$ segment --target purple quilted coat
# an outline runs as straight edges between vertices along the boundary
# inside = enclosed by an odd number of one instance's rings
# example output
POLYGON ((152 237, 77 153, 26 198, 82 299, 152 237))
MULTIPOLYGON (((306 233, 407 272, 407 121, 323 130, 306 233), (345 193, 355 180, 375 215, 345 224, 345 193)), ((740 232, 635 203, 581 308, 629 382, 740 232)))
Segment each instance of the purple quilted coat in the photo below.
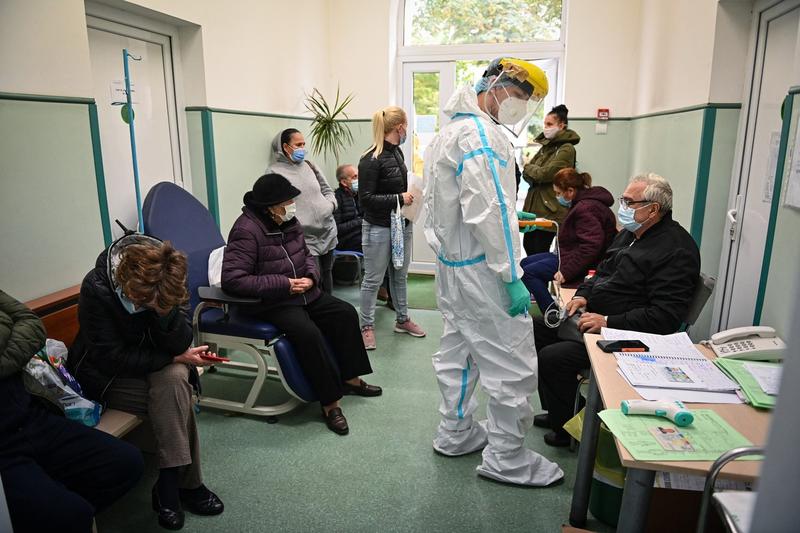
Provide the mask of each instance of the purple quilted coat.
POLYGON ((318 287, 319 275, 315 260, 307 248, 300 223, 295 218, 279 226, 265 217, 260 217, 246 205, 243 211, 232 227, 224 254, 222 269, 222 287, 224 291, 235 295, 261 298, 262 303, 251 310, 255 311, 268 309, 280 305, 305 305, 317 299, 321 293, 318 287), (296 295, 290 294, 289 278, 310 277, 316 284, 304 294, 296 295))

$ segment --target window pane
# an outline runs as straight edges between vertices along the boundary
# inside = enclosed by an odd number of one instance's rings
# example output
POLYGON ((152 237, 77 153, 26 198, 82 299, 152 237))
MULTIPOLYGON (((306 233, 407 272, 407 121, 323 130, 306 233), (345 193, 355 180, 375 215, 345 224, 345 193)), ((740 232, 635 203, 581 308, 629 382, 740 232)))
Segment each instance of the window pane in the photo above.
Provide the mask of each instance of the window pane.
POLYGON ((406 0, 406 45, 436 45, 490 43, 511 43, 560 40, 561 31, 562 0, 406 0))
POLYGON ((413 151, 412 172, 421 176, 423 172, 423 155, 428 145, 439 129, 439 108, 440 76, 439 72, 413 72, 413 91, 414 121, 412 126, 413 134, 413 151))

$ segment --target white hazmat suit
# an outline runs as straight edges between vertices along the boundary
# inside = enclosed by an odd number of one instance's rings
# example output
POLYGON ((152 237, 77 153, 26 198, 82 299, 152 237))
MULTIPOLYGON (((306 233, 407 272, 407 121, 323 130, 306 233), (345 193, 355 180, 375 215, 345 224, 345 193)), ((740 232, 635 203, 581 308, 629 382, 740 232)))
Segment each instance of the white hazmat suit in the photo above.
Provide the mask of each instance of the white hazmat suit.
POLYGON ((424 198, 427 214, 424 235, 438 257, 436 275, 438 304, 445 321, 439 350, 432 358, 442 396, 440 411, 442 417, 433 446, 439 453, 450 456, 467 454, 484 448, 482 464, 476 468, 479 475, 514 484, 544 486, 561 479, 564 475, 558 465, 522 445, 532 423, 533 411, 528 400, 537 387, 537 363, 531 319, 527 316, 509 317, 510 298, 504 285, 521 277, 518 223, 515 207, 515 171, 512 148, 507 136, 478 105, 476 91, 465 85, 454 93, 444 111, 452 120, 432 141, 425 154, 425 187, 424 198), (478 404, 473 394, 478 380, 489 397, 486 423, 475 423, 472 416, 478 404))

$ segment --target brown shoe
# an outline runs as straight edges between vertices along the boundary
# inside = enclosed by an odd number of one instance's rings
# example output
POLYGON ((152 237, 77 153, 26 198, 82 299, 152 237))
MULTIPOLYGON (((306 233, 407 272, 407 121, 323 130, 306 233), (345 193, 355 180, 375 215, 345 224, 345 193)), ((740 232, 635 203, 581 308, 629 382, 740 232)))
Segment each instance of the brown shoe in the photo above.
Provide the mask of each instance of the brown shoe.
POLYGON ((388 300, 389 296, 388 292, 386 288, 382 286, 379 290, 377 294, 377 299, 384 302, 388 300))
POLYGON ((347 421, 342 412, 341 408, 336 407, 329 410, 328 414, 326 415, 323 408, 323 417, 328 428, 332 431, 340 435, 347 435, 349 431, 347 421))
POLYGON ((366 397, 374 397, 382 395, 382 391, 381 387, 368 384, 365 381, 361 380, 358 386, 345 382, 343 384, 343 388, 344 394, 356 395, 366 397))

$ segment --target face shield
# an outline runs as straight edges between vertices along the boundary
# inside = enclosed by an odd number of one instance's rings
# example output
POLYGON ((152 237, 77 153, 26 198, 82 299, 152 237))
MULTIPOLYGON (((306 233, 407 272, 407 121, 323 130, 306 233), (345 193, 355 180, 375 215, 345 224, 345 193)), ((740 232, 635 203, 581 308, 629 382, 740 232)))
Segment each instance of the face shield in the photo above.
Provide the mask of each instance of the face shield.
POLYGON ((513 73, 504 72, 490 81, 487 91, 487 97, 491 99, 490 115, 516 137, 520 135, 525 131, 530 120, 543 104, 543 100, 532 94, 517 80, 513 77, 513 73))

